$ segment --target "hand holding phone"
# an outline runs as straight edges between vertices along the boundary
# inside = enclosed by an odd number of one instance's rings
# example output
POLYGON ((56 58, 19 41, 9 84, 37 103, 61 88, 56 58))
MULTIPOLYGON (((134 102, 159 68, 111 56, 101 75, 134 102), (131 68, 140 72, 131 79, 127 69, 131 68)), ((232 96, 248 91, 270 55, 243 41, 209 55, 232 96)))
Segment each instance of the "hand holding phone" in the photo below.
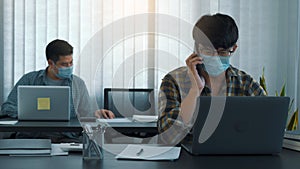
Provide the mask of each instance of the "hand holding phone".
MULTIPOLYGON (((202 75, 204 71, 205 67, 204 69, 204 64, 197 64, 196 67, 196 69, 198 73, 199 77, 203 77, 203 75, 202 75)), ((194 49, 194 53, 197 54, 198 58, 199 56, 199 50, 198 52, 197 48, 195 43, 194 49)))
POLYGON ((197 64, 196 67, 198 74, 201 78, 202 77, 204 76, 202 75, 204 71, 204 65, 202 64, 197 64))

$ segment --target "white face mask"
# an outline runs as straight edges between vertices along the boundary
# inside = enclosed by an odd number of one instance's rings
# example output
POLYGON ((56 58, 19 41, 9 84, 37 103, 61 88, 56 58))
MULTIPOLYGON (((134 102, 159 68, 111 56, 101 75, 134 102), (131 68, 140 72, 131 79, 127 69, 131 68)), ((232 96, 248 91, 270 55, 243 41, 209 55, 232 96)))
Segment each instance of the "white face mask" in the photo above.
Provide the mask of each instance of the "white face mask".
POLYGON ((230 57, 228 56, 209 56, 201 54, 200 55, 203 59, 203 61, 205 68, 207 72, 210 76, 217 76, 221 74, 222 72, 226 71, 226 70, 230 65, 229 61, 230 57))

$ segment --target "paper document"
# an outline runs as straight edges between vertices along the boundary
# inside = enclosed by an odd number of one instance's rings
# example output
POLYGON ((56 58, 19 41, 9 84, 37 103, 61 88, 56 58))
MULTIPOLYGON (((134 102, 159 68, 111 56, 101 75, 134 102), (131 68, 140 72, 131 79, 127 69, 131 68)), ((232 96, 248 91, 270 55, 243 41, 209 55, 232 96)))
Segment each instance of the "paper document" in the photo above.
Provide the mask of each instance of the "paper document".
POLYGON ((129 144, 122 152, 115 157, 115 158, 120 159, 128 159, 147 160, 175 160, 179 158, 181 147, 175 147, 157 146, 143 145, 129 144))
POLYGON ((299 140, 300 143, 300 130, 294 130, 292 131, 285 131, 284 138, 292 139, 299 140))
POLYGON ((133 121, 142 122, 156 122, 158 120, 158 116, 148 115, 133 115, 133 121))
POLYGON ((62 150, 67 152, 72 151, 82 151, 83 147, 83 144, 79 143, 63 143, 59 144, 59 146, 62 150))
POLYGON ((300 141, 287 139, 283 139, 283 145, 281 145, 285 148, 292 149, 293 150, 300 151, 300 141))
POLYGON ((127 118, 121 118, 107 119, 103 119, 101 118, 96 120, 101 123, 126 123, 131 122, 133 121, 127 118))
POLYGON ((13 121, 0 121, 0 125, 13 125, 17 123, 19 121, 15 120, 13 121))
POLYGON ((59 144, 51 144, 51 156, 66 155, 70 154, 67 152, 69 151, 64 151, 61 149, 61 145, 59 144))

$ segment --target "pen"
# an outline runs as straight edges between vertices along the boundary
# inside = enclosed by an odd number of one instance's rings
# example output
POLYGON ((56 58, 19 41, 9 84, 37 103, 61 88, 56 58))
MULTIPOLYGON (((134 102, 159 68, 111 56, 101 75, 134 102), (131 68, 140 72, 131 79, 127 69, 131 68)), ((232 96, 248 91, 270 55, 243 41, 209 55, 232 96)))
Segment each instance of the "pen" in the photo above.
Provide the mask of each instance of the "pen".
POLYGON ((139 152, 136 153, 137 156, 140 156, 142 154, 143 150, 143 148, 141 148, 139 152))

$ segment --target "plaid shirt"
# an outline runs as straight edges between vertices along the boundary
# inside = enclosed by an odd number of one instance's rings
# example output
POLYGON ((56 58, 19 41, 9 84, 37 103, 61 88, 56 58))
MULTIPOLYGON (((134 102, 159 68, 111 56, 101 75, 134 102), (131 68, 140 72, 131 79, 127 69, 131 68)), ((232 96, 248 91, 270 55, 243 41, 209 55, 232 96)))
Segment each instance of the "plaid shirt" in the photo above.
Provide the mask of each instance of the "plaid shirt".
MULTIPOLYGON (((183 127, 179 114, 181 110, 180 106, 182 101, 187 95, 191 86, 191 84, 188 73, 188 67, 181 67, 174 70, 167 74, 163 79, 160 87, 158 109, 159 107, 159 112, 158 129, 160 133, 165 131, 173 126, 173 131, 169 131, 167 137, 176 138, 178 133, 178 127, 176 128, 175 126, 182 126, 184 130, 189 130, 192 126, 187 126, 183 127)), ((248 74, 231 66, 226 70, 226 85, 223 86, 225 91, 224 96, 265 96, 266 94, 262 87, 248 74)), ((209 87, 205 86, 201 94, 203 96, 211 96, 211 91, 209 87)))

